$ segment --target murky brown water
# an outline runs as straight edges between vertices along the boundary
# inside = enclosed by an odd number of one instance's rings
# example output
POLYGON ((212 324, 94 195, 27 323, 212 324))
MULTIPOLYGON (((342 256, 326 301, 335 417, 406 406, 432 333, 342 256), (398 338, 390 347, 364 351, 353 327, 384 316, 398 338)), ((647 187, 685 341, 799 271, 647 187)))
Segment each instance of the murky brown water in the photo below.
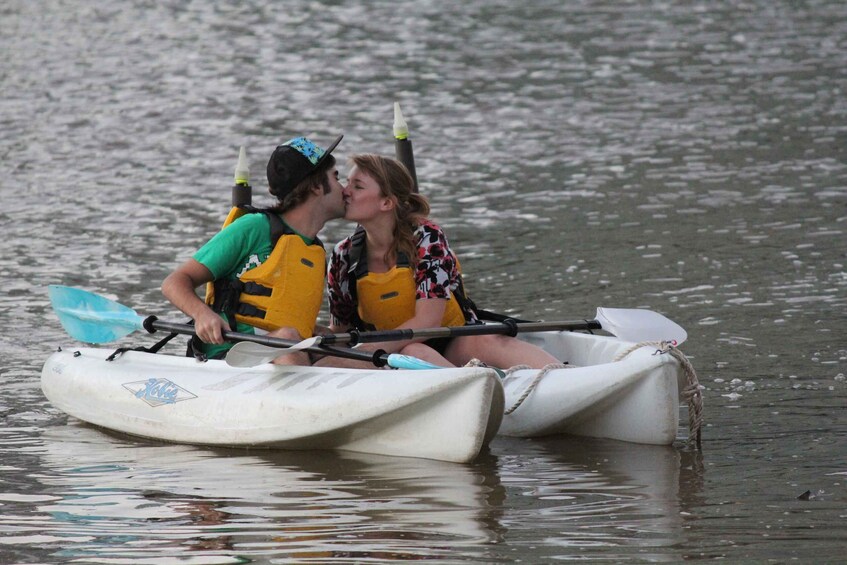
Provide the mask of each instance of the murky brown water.
MULTIPOLYGON (((12 563, 96 562, 199 563, 426 560, 487 562, 586 559, 625 562, 698 560, 838 562, 847 518, 847 419, 847 246, 847 11, 842 2, 730 1, 699 5, 665 2, 285 2, 11 2, 0 7, 0 120, 2 227, 0 314, 0 561, 12 563), (49 309, 45 285, 61 283, 109 295, 145 313, 170 314, 157 289, 162 278, 218 227, 228 207, 229 190, 239 145, 247 145, 256 187, 261 187, 265 159, 274 145, 301 132, 326 140, 344 132, 339 158, 360 151, 391 152, 392 101, 401 101, 412 131, 421 186, 462 260, 471 293, 485 307, 550 320, 592 317, 597 306, 646 307, 662 312, 688 329, 687 353, 707 390, 703 455, 690 452, 681 441, 670 449, 555 437, 541 441, 498 440, 473 466, 348 454, 220 451, 131 441, 80 425, 49 406, 39 389, 39 367, 52 348, 69 342, 49 309)), ((322 235, 331 244, 349 232, 350 226, 335 221, 322 235)))

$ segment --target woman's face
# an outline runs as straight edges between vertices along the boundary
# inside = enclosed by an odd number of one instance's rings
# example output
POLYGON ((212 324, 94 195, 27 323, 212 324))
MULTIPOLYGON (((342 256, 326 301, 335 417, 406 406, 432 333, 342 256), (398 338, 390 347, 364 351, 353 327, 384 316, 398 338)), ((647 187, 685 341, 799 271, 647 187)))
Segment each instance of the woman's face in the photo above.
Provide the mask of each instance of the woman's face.
POLYGON ((377 181, 364 171, 355 166, 350 172, 347 185, 344 189, 343 194, 346 207, 345 219, 361 223, 374 218, 383 213, 392 209, 391 199, 383 196, 377 181))

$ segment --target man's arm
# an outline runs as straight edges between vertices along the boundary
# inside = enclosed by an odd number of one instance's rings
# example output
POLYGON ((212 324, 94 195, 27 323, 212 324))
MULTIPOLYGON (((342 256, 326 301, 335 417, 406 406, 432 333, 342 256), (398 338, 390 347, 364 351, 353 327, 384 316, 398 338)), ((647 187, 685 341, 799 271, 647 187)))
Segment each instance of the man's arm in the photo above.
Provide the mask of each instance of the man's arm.
POLYGON ((194 259, 189 259, 166 277, 161 286, 162 293, 174 306, 194 320, 197 335, 203 342, 217 344, 223 343, 222 331, 229 329, 225 321, 198 297, 195 291, 197 287, 213 280, 213 275, 205 266, 194 259))

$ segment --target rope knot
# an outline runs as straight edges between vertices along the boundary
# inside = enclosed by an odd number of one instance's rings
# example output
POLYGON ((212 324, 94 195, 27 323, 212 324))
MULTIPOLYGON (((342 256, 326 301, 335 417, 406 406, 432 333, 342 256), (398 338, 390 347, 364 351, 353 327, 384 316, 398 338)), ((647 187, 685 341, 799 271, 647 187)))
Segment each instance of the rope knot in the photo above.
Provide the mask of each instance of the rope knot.
POLYGON ((658 347, 652 355, 657 355, 669 353, 671 350, 676 348, 676 341, 662 341, 658 343, 658 347))

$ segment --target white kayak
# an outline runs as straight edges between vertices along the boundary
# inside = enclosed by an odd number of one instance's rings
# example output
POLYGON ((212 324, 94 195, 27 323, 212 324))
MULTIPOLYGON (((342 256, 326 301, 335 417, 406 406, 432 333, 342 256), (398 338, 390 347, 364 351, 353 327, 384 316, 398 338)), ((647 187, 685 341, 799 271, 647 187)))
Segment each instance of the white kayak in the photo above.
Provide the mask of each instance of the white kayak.
POLYGON ((230 367, 223 361, 198 362, 192 358, 129 351, 108 362, 112 349, 78 348, 53 353, 42 369, 41 384, 45 396, 56 407, 79 420, 114 431, 163 441, 204 445, 293 449, 332 449, 459 462, 471 462, 496 433, 503 415, 503 389, 495 370, 477 367, 430 370, 362 370, 307 367, 284 367, 267 364, 247 369, 230 367))
POLYGON ((550 368, 542 374, 537 370, 510 370, 503 382, 506 396, 506 412, 499 433, 507 436, 532 437, 561 434, 606 438, 637 443, 664 445, 673 443, 676 438, 679 424, 680 392, 688 383, 680 358, 685 359, 681 354, 657 353, 659 343, 635 348, 635 344, 612 337, 572 332, 545 332, 520 335, 522 339, 538 345, 566 363, 562 368, 550 368))
POLYGON ((221 361, 198 362, 191 358, 129 351, 109 362, 110 349, 79 348, 53 353, 42 370, 42 390, 54 406, 81 420, 114 431, 163 441, 207 445, 293 449, 333 449, 461 462, 472 461, 496 433, 519 438, 563 434, 606 438, 637 443, 667 445, 675 441, 679 424, 680 392, 687 382, 678 354, 658 353, 656 345, 634 348, 634 344, 614 337, 571 332, 522 333, 521 338, 539 345, 568 364, 543 370, 513 369, 500 381, 495 371, 482 367, 427 370, 362 370, 309 367, 283 367, 266 364, 250 368, 234 368, 221 361))
MULTIPOLYGON (((464 462, 472 460, 495 433, 520 437, 571 434, 650 444, 671 444, 678 429, 680 390, 689 402, 689 435, 699 443, 702 398, 691 363, 674 347, 688 337, 684 329, 658 313, 647 310, 598 308, 595 321, 497 324, 415 330, 411 337, 405 331, 370 332, 372 340, 417 338, 521 331, 522 338, 540 346, 565 363, 537 370, 510 368, 500 382, 497 371, 484 367, 438 368, 405 355, 382 355, 381 360, 399 371, 274 366, 268 363, 284 346, 329 351, 310 339, 299 343, 232 332, 226 337, 239 341, 224 361, 199 362, 191 358, 129 351, 109 362, 109 349, 83 349, 51 355, 42 372, 42 391, 55 406, 80 420, 121 432, 172 442, 233 446, 259 446, 298 449, 326 448, 464 462), (600 329, 617 337, 563 331, 600 329)), ((85 343, 106 343, 140 330, 194 334, 194 327, 143 316, 116 301, 76 288, 51 284, 49 292, 54 311, 70 336, 85 343)), ((333 355, 371 360, 369 353, 337 347, 333 355)), ((351 334, 335 334, 333 340, 350 340, 351 334)))

